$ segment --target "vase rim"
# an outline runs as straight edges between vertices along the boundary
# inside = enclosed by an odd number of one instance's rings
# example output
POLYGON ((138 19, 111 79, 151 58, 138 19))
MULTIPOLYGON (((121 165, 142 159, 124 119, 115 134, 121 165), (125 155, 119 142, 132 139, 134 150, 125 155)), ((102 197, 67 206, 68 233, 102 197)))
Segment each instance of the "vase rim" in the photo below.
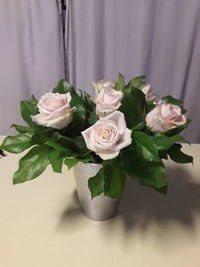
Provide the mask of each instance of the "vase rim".
POLYGON ((103 164, 99 163, 93 163, 87 162, 89 163, 78 162, 77 165, 79 164, 84 165, 96 166, 100 166, 103 164))

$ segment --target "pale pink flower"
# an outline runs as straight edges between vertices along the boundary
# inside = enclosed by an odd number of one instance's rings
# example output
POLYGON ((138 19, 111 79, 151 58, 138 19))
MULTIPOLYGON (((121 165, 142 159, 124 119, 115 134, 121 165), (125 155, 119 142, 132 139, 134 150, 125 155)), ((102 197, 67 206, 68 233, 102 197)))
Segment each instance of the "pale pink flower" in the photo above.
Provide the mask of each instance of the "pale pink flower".
POLYGON ((173 104, 167 103, 164 101, 159 101, 154 109, 147 114, 146 117, 146 121, 147 125, 150 129, 153 132, 164 133, 171 129, 172 129, 185 124, 187 120, 185 116, 181 114, 181 108, 178 106, 173 104))
POLYGON ((111 114, 106 117, 99 119, 94 125, 82 132, 85 141, 88 149, 92 150, 104 160, 108 160, 117 157, 121 149, 130 145, 132 141, 131 136, 132 131, 126 127, 126 123, 125 121, 124 114, 119 111, 115 111, 115 112, 111 114))
POLYGON ((142 88, 142 92, 146 95, 145 96, 146 101, 152 101, 156 99, 157 97, 158 99, 158 95, 157 94, 153 94, 152 87, 150 83, 148 83, 142 88))
POLYGON ((50 127, 58 129, 61 129, 67 126, 72 120, 73 116, 73 111, 76 109, 70 107, 71 96, 70 93, 63 94, 55 93, 48 93, 44 95, 43 95, 40 100, 37 106, 38 106, 39 110, 39 114, 32 116, 32 120, 38 124, 43 126, 50 127))

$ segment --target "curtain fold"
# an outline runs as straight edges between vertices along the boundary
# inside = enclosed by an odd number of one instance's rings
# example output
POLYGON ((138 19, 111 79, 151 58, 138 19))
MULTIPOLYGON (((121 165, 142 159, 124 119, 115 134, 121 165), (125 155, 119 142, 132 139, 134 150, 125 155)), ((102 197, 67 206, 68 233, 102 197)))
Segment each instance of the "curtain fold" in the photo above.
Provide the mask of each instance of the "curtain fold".
POLYGON ((19 0, 15 1, 1 0, 0 3, 0 97, 0 134, 10 134, 9 126, 13 123, 22 123, 19 112, 19 101, 22 99, 28 99, 33 94, 38 97, 47 92, 56 84, 59 79, 64 78, 63 34, 62 21, 62 14, 59 1, 53 0, 19 0))
POLYGON ((184 133, 185 137, 195 142, 200 142, 200 131, 198 115, 200 112, 200 82, 199 78, 200 68, 200 0, 147 0, 72 0, 67 0, 66 27, 66 61, 69 80, 79 88, 83 88, 92 93, 91 82, 107 77, 116 79, 118 71, 122 73, 129 79, 134 76, 142 74, 146 74, 147 80, 152 83, 154 91, 162 95, 171 95, 182 99, 188 111, 187 116, 191 118, 192 122, 189 128, 184 133))
POLYGON ((200 109, 198 102, 200 101, 200 83, 199 79, 200 65, 200 4, 199 0, 166 0, 162 1, 154 0, 66 0, 65 39, 65 54, 63 47, 63 31, 61 5, 61 0, 23 0, 13 1, 1 0, 0 5, 0 88, 0 134, 10 134, 9 125, 15 122, 22 123, 19 112, 19 100, 28 98, 33 94, 39 97, 53 87, 59 79, 64 78, 66 73, 67 79, 76 86, 92 93, 91 82, 107 77, 115 79, 119 71, 129 79, 135 75, 146 74, 147 80, 152 83, 154 91, 162 95, 170 94, 183 100, 188 111, 187 115, 192 119, 191 125, 185 132, 185 137, 195 142, 200 142, 200 130, 198 116, 200 109))

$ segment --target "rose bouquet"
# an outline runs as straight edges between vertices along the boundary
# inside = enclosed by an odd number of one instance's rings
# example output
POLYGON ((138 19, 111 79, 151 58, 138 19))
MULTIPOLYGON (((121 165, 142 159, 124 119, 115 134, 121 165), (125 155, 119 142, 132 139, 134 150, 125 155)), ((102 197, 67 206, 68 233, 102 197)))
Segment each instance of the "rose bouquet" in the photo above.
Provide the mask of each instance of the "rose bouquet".
POLYGON ((78 163, 101 163, 101 168, 95 176, 89 178, 88 183, 92 198, 102 194, 114 198, 118 197, 124 188, 126 177, 130 176, 145 186, 150 186, 162 193, 167 193, 167 180, 165 176, 165 169, 162 159, 171 159, 179 163, 188 163, 193 161, 192 157, 183 153, 180 142, 184 141, 180 134, 188 125, 190 120, 185 117, 185 110, 181 101, 170 96, 166 96, 159 100, 157 95, 153 94, 151 85, 144 82, 144 76, 140 76, 133 79, 126 84, 124 76, 120 74, 117 81, 103 80, 93 83, 96 96, 92 97, 82 90, 75 90, 73 86, 63 80, 49 93, 43 95, 39 101, 33 97, 28 101, 21 101, 20 107, 22 116, 28 126, 11 125, 20 133, 15 136, 6 137, 0 148, 12 153, 20 153, 29 148, 28 153, 20 159, 18 169, 14 174, 12 183, 16 184, 31 180, 39 176, 46 168, 50 164, 55 172, 61 173, 63 162, 70 169, 78 163))

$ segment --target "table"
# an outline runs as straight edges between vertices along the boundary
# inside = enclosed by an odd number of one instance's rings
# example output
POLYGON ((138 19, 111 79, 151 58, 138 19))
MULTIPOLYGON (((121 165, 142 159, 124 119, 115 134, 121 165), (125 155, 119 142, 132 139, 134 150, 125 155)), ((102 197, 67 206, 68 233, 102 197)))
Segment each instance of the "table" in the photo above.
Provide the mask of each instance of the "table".
POLYGON ((184 151, 194 156, 194 167, 190 164, 180 165, 167 161, 167 173, 169 181, 168 196, 163 196, 149 188, 142 187, 133 180, 129 180, 122 198, 118 216, 111 220, 100 222, 90 221, 81 212, 76 197, 73 172, 63 168, 63 174, 53 173, 50 166, 38 179, 22 184, 12 185, 12 175, 18 166, 18 161, 21 156, 7 153, 7 157, 0 159, 0 267, 7 267, 120 267, 147 267, 200 267, 200 165, 199 160, 200 144, 194 144, 190 146, 185 144, 184 151))

